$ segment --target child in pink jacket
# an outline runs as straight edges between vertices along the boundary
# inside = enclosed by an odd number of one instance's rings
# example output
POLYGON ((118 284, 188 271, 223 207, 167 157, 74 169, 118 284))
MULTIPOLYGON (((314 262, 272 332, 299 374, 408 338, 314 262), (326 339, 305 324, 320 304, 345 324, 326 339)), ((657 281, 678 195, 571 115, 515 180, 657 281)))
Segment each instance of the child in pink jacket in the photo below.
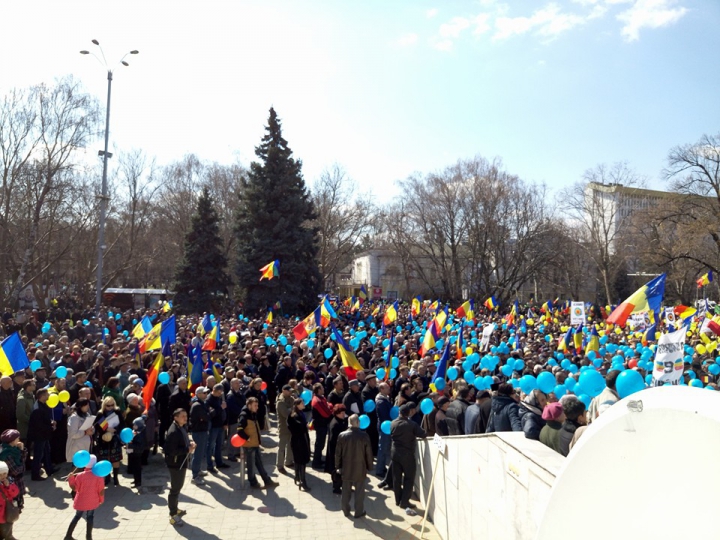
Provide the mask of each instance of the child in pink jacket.
POLYGON ((105 485, 104 478, 92 474, 91 465, 88 465, 83 472, 78 473, 72 472, 68 478, 70 487, 76 492, 73 502, 73 507, 77 512, 70 524, 64 540, 73 540, 72 534, 81 517, 85 514, 87 525, 87 529, 86 540, 92 540, 92 533, 94 517, 94 512, 104 501, 104 493, 105 485))
POLYGON ((8 477, 9 469, 8 465, 4 462, 0 461, 0 538, 3 540, 9 540, 13 538, 13 523, 7 523, 5 519, 5 511, 6 505, 12 505, 14 500, 19 495, 19 490, 16 484, 8 477))

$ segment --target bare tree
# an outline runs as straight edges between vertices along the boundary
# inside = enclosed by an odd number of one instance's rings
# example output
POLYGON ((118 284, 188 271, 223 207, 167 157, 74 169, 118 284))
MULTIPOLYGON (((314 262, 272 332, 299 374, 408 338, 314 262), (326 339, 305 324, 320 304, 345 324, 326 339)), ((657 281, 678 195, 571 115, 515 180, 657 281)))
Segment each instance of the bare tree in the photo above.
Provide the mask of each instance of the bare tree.
POLYGON ((581 233, 578 244, 595 265, 598 273, 598 280, 605 294, 606 300, 610 304, 614 299, 612 281, 619 265, 623 262, 626 251, 622 241, 622 235, 626 233, 629 217, 632 213, 632 199, 626 196, 626 188, 637 188, 645 182, 626 163, 620 162, 609 166, 601 164, 585 172, 583 181, 561 192, 558 202, 573 226, 577 227, 581 233))
POLYGON ((317 224, 320 233, 319 258, 319 265, 326 291, 336 287, 333 279, 336 273, 352 261, 352 257, 359 251, 364 235, 368 233, 376 217, 376 210, 369 195, 365 194, 358 194, 355 187, 356 183, 349 178, 341 166, 335 164, 323 172, 312 187, 311 195, 314 206, 318 215, 317 224))

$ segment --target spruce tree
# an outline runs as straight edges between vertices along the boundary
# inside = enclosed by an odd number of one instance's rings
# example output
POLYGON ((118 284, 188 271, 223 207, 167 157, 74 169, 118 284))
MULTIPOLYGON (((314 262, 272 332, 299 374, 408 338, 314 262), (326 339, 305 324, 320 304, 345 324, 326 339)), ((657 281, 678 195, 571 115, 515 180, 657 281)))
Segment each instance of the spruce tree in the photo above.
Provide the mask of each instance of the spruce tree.
POLYGON ((191 220, 191 228, 185 239, 184 250, 184 257, 176 271, 174 288, 175 294, 173 302, 175 310, 181 313, 198 313, 216 311, 226 302, 228 290, 231 281, 226 271, 227 259, 220 249, 222 244, 219 234, 218 215, 213 206, 208 188, 204 188, 198 200, 197 209, 191 220))
POLYGON ((317 306, 321 279, 317 263, 318 229, 311 224, 317 217, 301 172, 302 162, 294 158, 286 140, 282 136, 281 124, 274 109, 271 107, 265 135, 255 152, 260 161, 252 163, 240 196, 236 225, 238 251, 236 269, 238 284, 242 291, 246 312, 252 313, 264 310, 278 300, 282 302, 284 312, 303 316, 317 306), (261 267, 276 259, 280 261, 280 276, 271 280, 259 281, 261 267))

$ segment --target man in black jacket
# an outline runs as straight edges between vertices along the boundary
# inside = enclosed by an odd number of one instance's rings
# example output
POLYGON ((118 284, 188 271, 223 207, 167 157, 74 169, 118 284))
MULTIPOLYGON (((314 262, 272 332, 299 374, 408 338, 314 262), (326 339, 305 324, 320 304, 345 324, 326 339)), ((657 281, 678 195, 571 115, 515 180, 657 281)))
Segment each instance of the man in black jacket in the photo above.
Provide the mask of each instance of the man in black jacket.
POLYGON ((49 394, 47 389, 44 388, 36 391, 36 407, 32 412, 30 416, 28 428, 28 439, 33 445, 32 480, 36 481, 45 480, 40 474, 41 465, 44 468, 48 477, 56 471, 52 468, 50 442, 55 426, 55 422, 52 418, 52 411, 46 404, 49 394))
MULTIPOLYGON (((230 385, 230 390, 226 396, 226 402, 227 406, 226 410, 228 429, 228 436, 231 438, 237 431, 238 420, 240 413, 245 405, 246 400, 244 395, 241 391, 241 381, 237 378, 232 378, 230 385)), ((237 461, 240 449, 230 444, 228 450, 228 460, 233 461, 237 461)))
POLYGON ((171 525, 183 526, 182 516, 186 515, 186 511, 178 509, 178 502, 180 491, 184 485, 189 455, 195 451, 195 443, 190 440, 186 429, 187 413, 183 408, 177 408, 173 414, 173 422, 167 432, 164 449, 165 460, 170 474, 170 488, 168 498, 168 503, 171 525))
POLYGON ((175 389, 172 393, 169 399, 168 407, 171 411, 175 411, 178 408, 183 408, 189 415, 191 402, 191 397, 187 387, 187 378, 182 377, 177 380, 177 385, 175 389))
POLYGON ((405 508, 406 514, 412 516, 416 515, 414 504, 410 503, 410 497, 412 493, 415 479, 416 469, 415 455, 416 451, 416 438, 426 438, 426 432, 417 424, 410 420, 416 409, 416 403, 408 402, 400 407, 400 415, 391 424, 392 447, 391 452, 393 479, 393 487, 396 505, 405 508))
POLYGON ((462 387, 458 392, 456 399, 451 402, 445 414, 448 430, 450 436, 461 435, 465 435, 465 413, 470 404, 468 400, 470 389, 469 387, 462 387))
POLYGON ((169 370, 170 381, 165 384, 160 384, 157 388, 155 395, 156 407, 160 424, 158 441, 160 446, 163 447, 164 445, 166 431, 168 430, 173 421, 173 413, 178 407, 174 409, 170 407, 170 398, 172 395, 173 390, 171 386, 172 382, 173 372, 169 370))
POLYGON ((208 473, 201 471, 203 461, 206 453, 210 424, 210 420, 206 404, 208 388, 201 386, 196 389, 190 412, 189 430, 196 445, 196 450, 193 455, 191 466, 192 476, 192 483, 198 485, 204 484, 202 477, 208 473))
POLYGON ((355 493, 355 519, 365 517, 364 505, 365 483, 367 474, 373 465, 373 459, 369 436, 359 428, 359 416, 355 414, 348 417, 349 428, 338 436, 335 452, 335 466, 342 478, 342 488, 341 507, 345 516, 348 517, 350 513, 350 500, 353 489, 355 493))
POLYGON ((206 451, 208 471, 213 473, 220 469, 229 468, 229 465, 223 463, 222 456, 222 449, 224 438, 224 432, 227 415, 226 412, 227 405, 224 398, 224 388, 222 383, 217 383, 213 388, 211 393, 206 402, 210 421, 210 426, 208 442, 206 451), (213 467, 213 456, 215 459, 215 464, 217 468, 213 467))
POLYGON ((370 438, 371 448, 374 456, 377 456, 378 450, 379 435, 378 430, 377 413, 374 408, 370 412, 364 412, 364 404, 370 401, 372 402, 374 407, 375 399, 379 392, 376 375, 373 373, 369 373, 366 377, 366 384, 361 393, 363 405, 363 411, 370 419, 370 425, 366 430, 366 432, 370 438))
POLYGON ((350 415, 355 414, 359 415, 363 414, 363 403, 360 391, 360 384, 358 380, 354 379, 349 382, 349 389, 343 398, 342 404, 346 407, 346 412, 350 415))

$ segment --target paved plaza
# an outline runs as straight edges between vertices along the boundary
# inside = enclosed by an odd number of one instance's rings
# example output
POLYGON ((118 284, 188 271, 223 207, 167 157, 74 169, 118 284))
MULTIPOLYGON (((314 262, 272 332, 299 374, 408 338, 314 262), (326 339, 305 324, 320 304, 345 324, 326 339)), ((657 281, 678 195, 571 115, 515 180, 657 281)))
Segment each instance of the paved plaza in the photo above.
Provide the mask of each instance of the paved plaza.
MULTIPOLYGON (((190 483, 189 473, 180 498, 180 508, 187 510, 184 527, 174 527, 168 522, 167 499, 169 479, 162 455, 151 456, 150 465, 144 468, 142 493, 130 488, 131 476, 122 477, 120 487, 108 486, 104 503, 96 512, 93 539, 98 540, 115 540, 137 538, 227 539, 232 538, 285 539, 372 539, 401 540, 421 537, 422 509, 418 509, 418 517, 409 517, 395 505, 392 492, 378 489, 379 480, 371 475, 365 502, 367 517, 358 520, 344 517, 340 507, 340 497, 332 493, 329 475, 307 468, 308 480, 312 492, 302 492, 294 485, 291 473, 283 475, 275 471, 274 460, 277 443, 274 428, 269 436, 263 436, 265 467, 281 485, 276 488, 268 490, 251 489, 247 483, 241 488, 240 464, 229 462, 231 468, 206 476, 206 486, 196 486, 190 483)), ((14 536, 19 540, 62 539, 74 513, 68 484, 61 479, 72 469, 68 464, 51 479, 40 482, 26 481, 32 495, 25 497, 25 509, 14 529, 14 536)), ((74 539, 80 540, 85 537, 85 520, 75 528, 74 539)), ((440 539, 432 525, 427 524, 425 537, 434 540, 440 539)))

